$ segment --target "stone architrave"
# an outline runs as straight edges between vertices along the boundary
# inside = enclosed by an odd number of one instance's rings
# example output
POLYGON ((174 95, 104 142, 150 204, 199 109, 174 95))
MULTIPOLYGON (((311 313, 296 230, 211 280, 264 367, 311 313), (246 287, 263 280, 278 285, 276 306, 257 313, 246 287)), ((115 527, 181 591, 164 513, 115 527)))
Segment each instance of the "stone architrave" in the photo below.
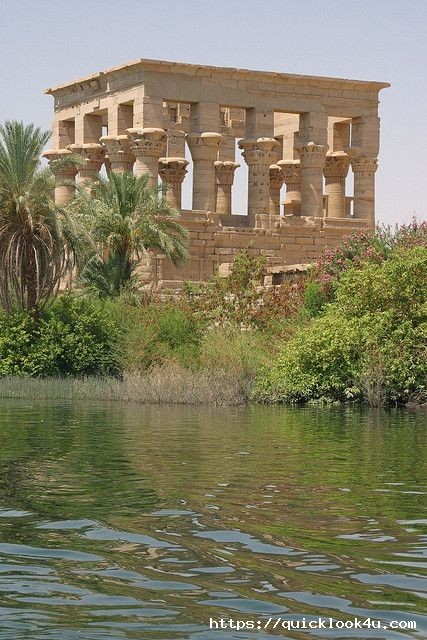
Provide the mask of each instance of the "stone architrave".
POLYGON ((280 216, 280 190, 282 186, 284 181, 284 177, 281 165, 273 164, 269 166, 270 181, 269 204, 269 211, 270 215, 280 216))
POLYGON ((136 176, 148 175, 148 185, 155 188, 158 183, 158 162, 160 157, 164 157, 166 153, 167 134, 164 129, 158 128, 147 128, 137 129, 127 129, 127 134, 131 142, 131 149, 136 158, 136 176))
MULTIPOLYGON (((68 204, 75 194, 75 180, 78 170, 78 165, 71 165, 71 164, 55 172, 55 204, 62 206, 68 204)), ((43 152, 42 156, 49 160, 49 164, 53 161, 58 160, 65 157, 69 157, 73 155, 71 151, 67 149, 54 150, 50 149, 43 152)))
POLYGON ((299 146, 298 150, 300 155, 301 179, 301 215, 323 217, 323 173, 328 146, 312 142, 308 142, 307 144, 299 146))
POLYGON ((269 169, 270 165, 274 163, 277 158, 277 149, 278 143, 275 138, 247 138, 239 141, 238 146, 244 150, 242 154, 248 166, 248 216, 253 223, 256 215, 269 213, 270 186, 270 174, 269 169))
POLYGON ((183 181, 187 172, 186 168, 189 163, 185 158, 179 157, 163 157, 159 159, 159 174, 163 182, 166 186, 165 195, 165 199, 170 205, 179 210, 181 209, 181 194, 183 181))
POLYGON ((333 154, 327 155, 324 169, 325 183, 325 194, 327 197, 327 217, 336 218, 344 218, 346 214, 345 187, 345 180, 349 169, 350 163, 348 155, 343 152, 334 152, 333 154))
POLYGON ((234 179, 235 170, 241 165, 232 161, 216 161, 214 164, 215 168, 216 182, 216 210, 218 214, 230 215, 232 211, 232 207, 231 192, 234 179))
POLYGON ((216 187, 215 180, 215 168, 214 163, 217 159, 220 146, 223 144, 223 137, 220 133, 214 132, 205 132, 201 133, 190 133, 185 136, 192 156, 193 164, 193 210, 199 210, 214 211, 216 203, 215 198, 216 187))
POLYGON ((99 172, 105 159, 105 151, 102 145, 97 143, 87 143, 83 144, 72 144, 67 147, 72 153, 80 155, 84 161, 84 165, 78 168, 77 179, 78 183, 83 185, 86 183, 88 187, 90 183, 99 179, 99 172))
POLYGON ((286 195, 284 203, 286 215, 301 215, 301 173, 300 160, 290 161, 281 160, 277 164, 281 167, 286 187, 286 195))
POLYGON ((354 175, 354 206, 353 213, 354 217, 366 220, 370 227, 375 227, 375 176, 378 166, 377 158, 370 155, 364 154, 362 150, 357 148, 349 148, 348 151, 352 168, 354 175))
POLYGON ((104 136, 100 138, 100 142, 106 150, 106 157, 108 156, 109 165, 108 169, 115 173, 132 172, 135 160, 135 156, 131 149, 131 144, 127 135, 121 135, 117 136, 104 136))

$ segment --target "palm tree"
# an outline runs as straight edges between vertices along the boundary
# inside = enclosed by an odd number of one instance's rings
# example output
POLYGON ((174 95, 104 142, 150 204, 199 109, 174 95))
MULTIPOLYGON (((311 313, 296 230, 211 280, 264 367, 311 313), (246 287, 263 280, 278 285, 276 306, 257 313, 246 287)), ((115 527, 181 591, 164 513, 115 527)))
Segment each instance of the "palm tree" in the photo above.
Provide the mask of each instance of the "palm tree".
POLYGON ((71 206, 83 221, 90 233, 97 247, 98 251, 88 263, 82 272, 81 277, 83 284, 105 296, 114 296, 119 294, 126 285, 136 278, 135 271, 142 255, 150 251, 156 251, 165 255, 177 266, 187 258, 187 231, 177 222, 180 212, 172 207, 163 197, 159 188, 148 186, 148 176, 135 177, 132 173, 115 173, 111 172, 107 178, 102 178, 91 187, 90 192, 82 190, 76 196, 71 206))
MULTIPOLYGON (((40 155, 49 138, 50 134, 31 124, 26 126, 21 122, 9 121, 0 126, 0 303, 8 313, 16 308, 36 311, 57 293, 60 282, 73 269, 79 237, 79 232, 67 212, 55 206, 54 199, 55 173, 50 169, 41 167, 40 155)), ((75 157, 57 161, 54 165, 58 170, 74 161, 75 157)))

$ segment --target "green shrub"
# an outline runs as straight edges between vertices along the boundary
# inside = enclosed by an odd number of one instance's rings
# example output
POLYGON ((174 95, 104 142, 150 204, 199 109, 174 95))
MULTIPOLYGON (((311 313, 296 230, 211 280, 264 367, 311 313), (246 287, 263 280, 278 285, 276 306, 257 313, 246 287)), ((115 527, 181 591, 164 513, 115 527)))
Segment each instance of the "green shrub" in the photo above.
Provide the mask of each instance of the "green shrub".
POLYGON ((123 368, 132 371, 143 371, 155 365, 160 365, 166 362, 174 361, 184 366, 193 368, 198 366, 199 357, 200 328, 195 317, 185 306, 178 303, 153 303, 146 305, 134 306, 119 298, 109 303, 110 312, 123 331, 124 341, 121 358, 123 368))
POLYGON ((415 219, 409 224, 400 226, 396 225, 394 229, 389 226, 381 226, 373 230, 352 235, 345 238, 333 249, 327 249, 319 259, 314 267, 313 274, 314 279, 321 284, 324 291, 330 300, 334 299, 336 283, 347 270, 364 267, 368 263, 374 263, 379 264, 389 259, 395 251, 408 250, 417 246, 427 248, 427 222, 418 223, 415 219))
POLYGON ((322 287, 321 284, 315 281, 307 282, 304 294, 304 300, 303 309, 305 313, 308 317, 312 318, 320 314, 323 308, 326 303, 326 296, 322 287))
POLYGON ((425 388, 427 377, 427 249, 419 247, 404 251, 397 251, 386 261, 380 264, 367 263, 362 269, 349 269, 337 283, 336 302, 326 305, 324 313, 297 331, 284 347, 274 366, 263 372, 259 377, 254 396, 261 401, 284 402, 304 402, 325 399, 336 401, 362 399, 374 404, 406 402, 412 394, 425 388))
POLYGON ((198 284, 186 283, 185 290, 187 304, 200 323, 210 327, 238 327, 243 330, 259 330, 280 332, 286 328, 287 319, 296 315, 301 305, 305 286, 306 274, 297 274, 291 279, 279 287, 266 288, 262 287, 267 261, 264 256, 253 254, 250 246, 235 256, 229 275, 225 277, 215 276, 205 283, 198 284))
POLYGON ((244 376, 253 379, 261 366, 271 361, 274 345, 269 334, 259 331, 243 331, 236 327, 231 326, 211 329, 205 332, 200 345, 200 367, 212 370, 220 370, 229 372, 239 376, 244 376))
POLYGON ((374 313, 387 310, 392 313, 396 323, 410 319, 414 325, 426 319, 427 283, 427 248, 416 247, 409 250, 399 250, 394 252, 389 259, 380 265, 368 263, 360 270, 352 269, 342 275, 336 290, 336 303, 346 315, 359 317, 369 313, 374 313))
POLYGON ((33 377, 62 376, 119 375, 120 371, 118 357, 120 336, 116 326, 101 303, 87 299, 63 295, 38 319, 28 313, 0 314, 0 375, 29 376, 33 377))

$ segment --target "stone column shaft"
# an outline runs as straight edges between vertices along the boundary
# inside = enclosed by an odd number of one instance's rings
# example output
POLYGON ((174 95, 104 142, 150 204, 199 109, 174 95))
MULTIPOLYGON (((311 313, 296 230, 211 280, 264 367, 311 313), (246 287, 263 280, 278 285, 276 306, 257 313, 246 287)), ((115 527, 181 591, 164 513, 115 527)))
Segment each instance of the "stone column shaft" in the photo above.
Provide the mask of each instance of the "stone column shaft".
POLYGON ((232 203, 231 192, 235 171, 240 165, 232 161, 217 161, 214 163, 216 176, 216 210, 218 214, 230 215, 232 212, 232 203))
POLYGON ((282 186, 284 181, 284 177, 281 166, 277 164, 273 164, 269 166, 270 181, 269 204, 269 211, 270 215, 280 215, 280 190, 282 186))
POLYGON ((286 197, 284 202, 285 206, 285 214, 297 215, 301 215, 301 177, 300 162, 299 160, 291 161, 286 161, 284 160, 277 163, 282 169, 284 180, 286 187, 286 197))
POLYGON ((275 150, 278 144, 274 138, 259 138, 257 139, 244 139, 239 141, 239 148, 243 149, 243 156, 248 166, 248 216, 253 220, 257 214, 269 214, 270 180, 269 166, 274 163, 277 156, 275 150))
POLYGON ((109 164, 108 169, 116 173, 120 173, 125 171, 132 172, 135 159, 135 157, 131 150, 131 144, 127 135, 121 135, 117 136, 104 136, 100 138, 100 142, 105 149, 109 164))
POLYGON ((301 174, 301 215, 323 217, 323 171, 326 157, 327 145, 322 145, 311 142, 299 147, 301 174))
POLYGON ((186 139, 189 146, 193 161, 193 199, 192 208, 195 210, 207 210, 214 211, 216 206, 215 197, 216 188, 215 179, 215 169, 214 162, 217 160, 218 152, 223 140, 223 136, 219 133, 215 132, 205 132, 203 133, 193 133, 187 134, 186 139))
POLYGON ((131 142, 131 149, 136 158, 136 176, 148 175, 148 185, 151 187, 157 187, 158 181, 158 166, 159 158, 165 155, 167 136, 165 130, 160 128, 152 128, 134 129, 127 129, 127 134, 131 142))
POLYGON ((354 174, 354 206, 353 213, 355 218, 365 219, 371 228, 375 227, 375 173, 378 167, 376 158, 358 153, 352 156, 351 163, 354 174))
MULTIPOLYGON (((78 171, 78 165, 70 165, 62 168, 55 173, 55 204, 62 206, 68 204, 75 194, 75 177, 78 171), (62 180, 65 183, 61 184, 62 180)), ((49 164, 53 161, 72 155, 71 151, 67 149, 60 149, 58 150, 47 150, 42 155, 49 160, 49 164)))
POLYGON ((186 175, 188 162, 185 158, 171 157, 167 158, 163 157, 159 159, 159 174, 163 182, 168 187, 165 191, 165 198, 168 203, 175 208, 181 210, 181 201, 182 183, 186 175))
POLYGON ((338 152, 326 157, 324 173, 325 177, 325 193, 328 197, 327 213, 327 217, 338 218, 342 218, 346 217, 345 186, 345 179, 347 175, 349 167, 349 159, 346 153, 342 153, 338 152))

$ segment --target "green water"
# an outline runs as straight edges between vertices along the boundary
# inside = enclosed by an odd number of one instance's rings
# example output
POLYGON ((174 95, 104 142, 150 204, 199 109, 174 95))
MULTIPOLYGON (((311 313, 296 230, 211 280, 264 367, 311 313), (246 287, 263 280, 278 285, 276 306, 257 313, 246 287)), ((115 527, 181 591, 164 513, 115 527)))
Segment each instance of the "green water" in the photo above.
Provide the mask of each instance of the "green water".
POLYGON ((316 638, 427 638, 426 593, 426 530, 425 415, 402 412, 376 412, 342 409, 292 409, 258 406, 221 409, 174 407, 145 407, 115 404, 63 404, 3 402, 0 408, 0 639, 61 640, 177 639, 316 638), (320 615, 343 621, 369 617, 382 622, 416 620, 417 631, 364 629, 351 631, 209 630, 209 617, 265 622, 268 618, 313 619, 320 615))

